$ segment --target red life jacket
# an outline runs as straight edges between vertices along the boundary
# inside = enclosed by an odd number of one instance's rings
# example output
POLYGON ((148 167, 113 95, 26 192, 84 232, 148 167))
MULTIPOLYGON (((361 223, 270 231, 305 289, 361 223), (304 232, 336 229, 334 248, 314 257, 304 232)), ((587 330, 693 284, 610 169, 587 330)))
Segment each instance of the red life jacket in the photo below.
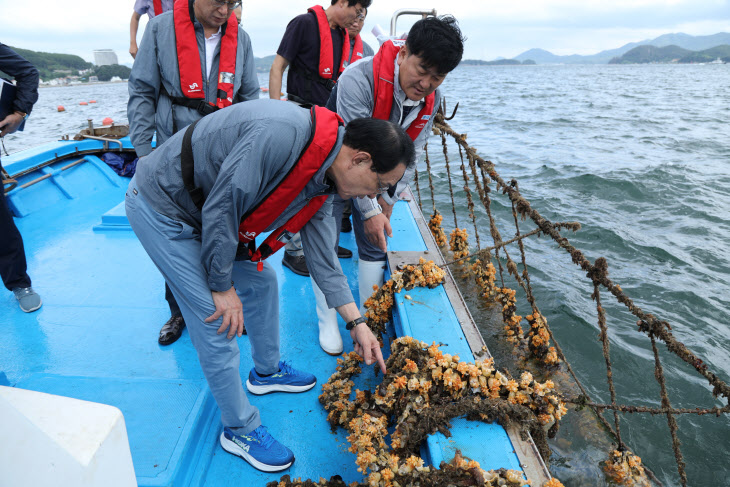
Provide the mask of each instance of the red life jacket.
POLYGON ((255 250, 255 237, 266 230, 281 214, 303 190, 306 185, 321 168, 322 164, 332 151, 337 139, 338 128, 344 124, 340 116, 322 107, 315 106, 310 109, 312 118, 313 131, 310 140, 302 154, 286 176, 261 202, 244 216, 239 227, 239 241, 249 245, 249 254, 252 261, 259 262, 259 270, 262 270, 262 261, 277 251, 314 216, 327 199, 327 195, 317 196, 313 198, 300 210, 283 225, 272 232, 255 250))
MULTIPOLYGON (((320 5, 316 5, 308 9, 308 12, 314 12, 316 16, 319 30, 320 44, 320 48, 319 69, 318 74, 321 78, 328 79, 335 79, 333 72, 334 67, 332 34, 325 11, 320 5)), ((349 37, 346 29, 344 29, 343 46, 341 60, 341 64, 339 68, 338 77, 347 66, 350 55, 349 37)))
MULTIPOLYGON (((187 98, 205 100, 206 95, 204 91, 203 73, 193 20, 194 15, 192 1, 176 0, 173 9, 177 54, 182 94, 187 98)), ((231 105, 233 101, 233 91, 236 61, 236 53, 238 41, 238 25, 235 16, 231 13, 220 42, 220 52, 217 100, 215 104, 209 104, 218 108, 223 108, 231 105)))
POLYGON ((157 16, 163 13, 162 3, 161 0, 153 0, 153 4, 155 16, 157 16))
POLYGON ((355 39, 355 42, 353 48, 352 57, 350 58, 349 65, 363 58, 364 56, 363 43, 360 35, 358 34, 355 39))
MULTIPOLYGON (((372 118, 389 120, 393 103, 395 68, 395 61, 403 41, 399 41, 397 46, 393 40, 389 40, 383 43, 373 60, 374 86, 374 107, 372 118)), ((432 116, 435 102, 435 93, 432 93, 425 98, 425 105, 418 114, 416 118, 405 131, 414 142, 432 116)))

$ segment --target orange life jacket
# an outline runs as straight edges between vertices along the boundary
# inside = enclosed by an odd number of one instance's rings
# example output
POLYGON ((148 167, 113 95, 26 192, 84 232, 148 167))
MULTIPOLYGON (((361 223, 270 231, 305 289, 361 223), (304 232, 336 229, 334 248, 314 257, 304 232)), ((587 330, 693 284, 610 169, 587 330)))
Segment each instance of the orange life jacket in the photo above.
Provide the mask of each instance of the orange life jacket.
MULTIPOLYGON (((392 40, 387 40, 380 48, 373 60, 374 86, 374 107, 372 118, 389 120, 393 103, 395 76, 395 61, 401 47, 392 40)), ((425 106, 421 109, 416 118, 405 131, 414 142, 432 116, 436 95, 432 93, 425 98, 425 106)), ((402 45, 403 40, 397 43, 402 45)))
MULTIPOLYGON (((316 16, 319 30, 320 44, 319 69, 318 76, 325 79, 336 79, 333 72, 334 68, 332 34, 324 8, 318 4, 308 9, 308 12, 313 12, 316 16)), ((344 29, 343 47, 342 51, 341 64, 338 71, 338 77, 347 66, 350 55, 349 37, 346 29, 344 29)))
MULTIPOLYGON (((329 195, 315 196, 300 210, 285 223, 270 234, 257 249, 254 239, 266 230, 286 209, 303 190, 307 184, 321 168, 324 162, 332 151, 337 140, 339 127, 344 125, 343 119, 337 114, 319 106, 313 106, 310 110, 312 121, 312 132, 310 138, 301 155, 289 172, 263 200, 243 216, 239 226, 239 242, 248 245, 248 252, 251 261, 258 262, 258 271, 263 269, 263 261, 278 250, 312 218, 325 202, 329 195)), ((202 189, 194 185, 194 160, 192 148, 192 137, 197 121, 188 127, 184 135, 181 150, 181 171, 184 186, 190 195, 194 204, 202 211, 205 201, 202 189)))
POLYGON ((341 117, 323 107, 314 106, 310 109, 313 129, 312 135, 303 153, 287 175, 261 202, 244 216, 239 227, 239 241, 249 245, 249 254, 252 261, 261 262, 278 250, 311 219, 326 201, 327 195, 317 196, 313 198, 298 212, 284 224, 272 232, 256 250, 254 238, 272 224, 302 191, 306 185, 321 168, 322 164, 332 151, 337 140, 338 130, 344 123, 341 117))
MULTIPOLYGON (((193 20, 194 20, 193 1, 176 0, 173 9, 176 45, 182 94, 185 98, 205 100, 206 95, 204 89, 203 72, 200 61, 200 55, 193 20)), ((215 104, 210 103, 211 107, 222 108, 229 106, 233 103, 233 94, 237 47, 238 43, 238 23, 232 12, 225 27, 225 33, 220 40, 220 50, 217 100, 215 104)))
POLYGON ((352 55, 350 59, 349 64, 351 64, 363 58, 364 56, 363 43, 360 35, 358 34, 355 39, 355 42, 352 51, 352 55))

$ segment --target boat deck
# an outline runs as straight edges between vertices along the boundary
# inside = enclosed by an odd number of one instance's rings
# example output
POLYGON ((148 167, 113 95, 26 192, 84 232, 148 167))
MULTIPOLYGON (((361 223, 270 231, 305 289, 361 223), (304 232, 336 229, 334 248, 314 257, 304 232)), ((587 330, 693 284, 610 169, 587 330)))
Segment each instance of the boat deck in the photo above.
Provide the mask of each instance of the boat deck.
MULTIPOLYGON (((246 485, 261 486, 284 475, 316 479, 340 475, 346 482, 361 481, 343 429, 332 433, 318 399, 322 385, 335 370, 337 360, 319 349, 316 313, 309 279, 282 270, 280 256, 269 259, 279 277, 282 358, 317 375, 319 384, 306 393, 249 396, 271 433, 295 452, 297 462, 285 472, 270 475, 256 470, 242 460, 223 451, 217 440, 221 429, 219 413, 207 387, 187 332, 174 345, 163 347, 156 342, 159 329, 169 316, 161 277, 126 222, 121 204, 129 180, 118 176, 93 154, 84 162, 60 172, 73 158, 21 177, 20 184, 46 173, 49 178, 25 189, 15 188, 8 196, 12 208, 22 217, 15 220, 24 239, 30 276, 44 303, 39 311, 27 315, 20 311, 11 293, 0 293, 0 384, 114 405, 124 414, 136 476, 140 486, 246 485)), ((408 304, 399 299, 395 322, 396 330, 423 340, 445 343, 445 349, 471 361, 471 349, 446 291, 442 286, 434 290, 415 289, 408 304)), ((455 420, 452 439, 435 434, 423 448, 428 461, 450 460, 457 446, 485 468, 519 468, 526 459, 518 457, 509 436, 501 426, 455 420)), ((391 251, 424 252, 429 248, 421 235, 412 204, 403 201, 395 206, 391 251)), ((55 153, 100 147, 100 142, 69 142, 59 151, 58 147, 35 150, 2 159, 7 172, 14 174, 55 153)), ((353 258, 340 261, 357 297, 357 251, 353 258)), ((237 339, 241 348, 241 373, 244 378, 252 366, 247 336, 237 339)), ((357 387, 372 387, 379 382, 372 367, 364 367, 357 387)), ((341 246, 356 250, 352 233, 341 235, 341 246)), ((346 353, 352 350, 351 341, 344 340, 346 353)))

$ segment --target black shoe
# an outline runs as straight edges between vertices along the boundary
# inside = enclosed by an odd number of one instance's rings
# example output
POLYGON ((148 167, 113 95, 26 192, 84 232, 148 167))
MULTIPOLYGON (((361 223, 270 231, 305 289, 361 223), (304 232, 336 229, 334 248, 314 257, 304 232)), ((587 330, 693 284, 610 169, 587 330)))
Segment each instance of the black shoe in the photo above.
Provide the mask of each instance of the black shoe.
POLYGON ((351 258, 353 254, 349 249, 344 248, 340 246, 338 246, 337 253, 338 258, 351 258))
POLYGON ((298 256, 293 256, 285 252, 284 256, 282 260, 282 264, 296 274, 307 277, 310 275, 309 271, 307 267, 305 256, 302 255, 298 256))
POLYGON ((352 225, 349 217, 345 216, 343 216, 341 224, 341 233, 348 233, 352 231, 352 225))
POLYGON ((170 345, 179 339, 186 325, 182 315, 175 315, 170 318, 163 326, 160 331, 158 341, 159 345, 170 345))

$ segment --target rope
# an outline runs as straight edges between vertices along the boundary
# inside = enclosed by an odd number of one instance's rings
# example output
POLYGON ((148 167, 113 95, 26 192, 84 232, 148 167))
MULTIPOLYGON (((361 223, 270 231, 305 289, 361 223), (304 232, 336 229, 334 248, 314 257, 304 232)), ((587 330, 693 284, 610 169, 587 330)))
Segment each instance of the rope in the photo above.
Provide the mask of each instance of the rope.
POLYGON ((424 148, 425 152, 425 160, 427 167, 428 178, 433 210, 432 214, 436 214, 435 195, 434 197, 435 192, 432 178, 431 173, 432 173, 431 168, 428 152, 428 144, 426 144, 424 148))
MULTIPOLYGON (((675 418, 669 411, 666 414, 672 440, 672 446, 674 453, 681 482, 683 487, 687 487, 687 479, 685 469, 685 463, 680 448, 680 442, 677 434, 678 426, 675 418)), ((663 372, 663 368, 659 356, 654 335, 650 335, 653 353, 655 358, 655 376, 660 386, 662 402, 662 406, 667 409, 671 408, 670 402, 667 393, 666 384, 663 372)))
POLYGON ((454 216, 454 228, 458 229, 459 227, 457 218, 456 207, 452 185, 452 180, 450 170, 450 166, 449 161, 447 144, 445 135, 441 132, 442 143, 447 175, 448 179, 449 191, 451 199, 453 216, 454 216))
POLYGON ((478 228, 474 211, 474 205, 473 200, 471 195, 471 191, 468 183, 469 179, 464 162, 462 147, 458 145, 461 161, 461 168, 464 180, 464 185, 463 189, 465 190, 468 203, 469 215, 473 223, 475 236, 477 245, 477 249, 481 249, 480 237, 479 235, 478 228))
POLYGON ((420 188, 418 175, 418 171, 417 168, 414 172, 416 186, 418 199, 419 208, 422 210, 423 205, 422 205, 420 188))
MULTIPOLYGON (((605 315, 605 311, 601 305, 599 283, 594 281, 594 291, 591 297, 595 300, 597 310, 599 327, 601 331, 599 336, 602 343, 602 349, 604 358, 606 365, 607 380, 609 388, 611 400, 611 404, 615 409, 616 405, 616 394, 613 379, 612 365, 610 358, 610 343, 608 337, 606 320, 605 315)), ((615 428, 619 449, 621 451, 625 448, 621 436, 618 411, 613 409, 615 428)))

